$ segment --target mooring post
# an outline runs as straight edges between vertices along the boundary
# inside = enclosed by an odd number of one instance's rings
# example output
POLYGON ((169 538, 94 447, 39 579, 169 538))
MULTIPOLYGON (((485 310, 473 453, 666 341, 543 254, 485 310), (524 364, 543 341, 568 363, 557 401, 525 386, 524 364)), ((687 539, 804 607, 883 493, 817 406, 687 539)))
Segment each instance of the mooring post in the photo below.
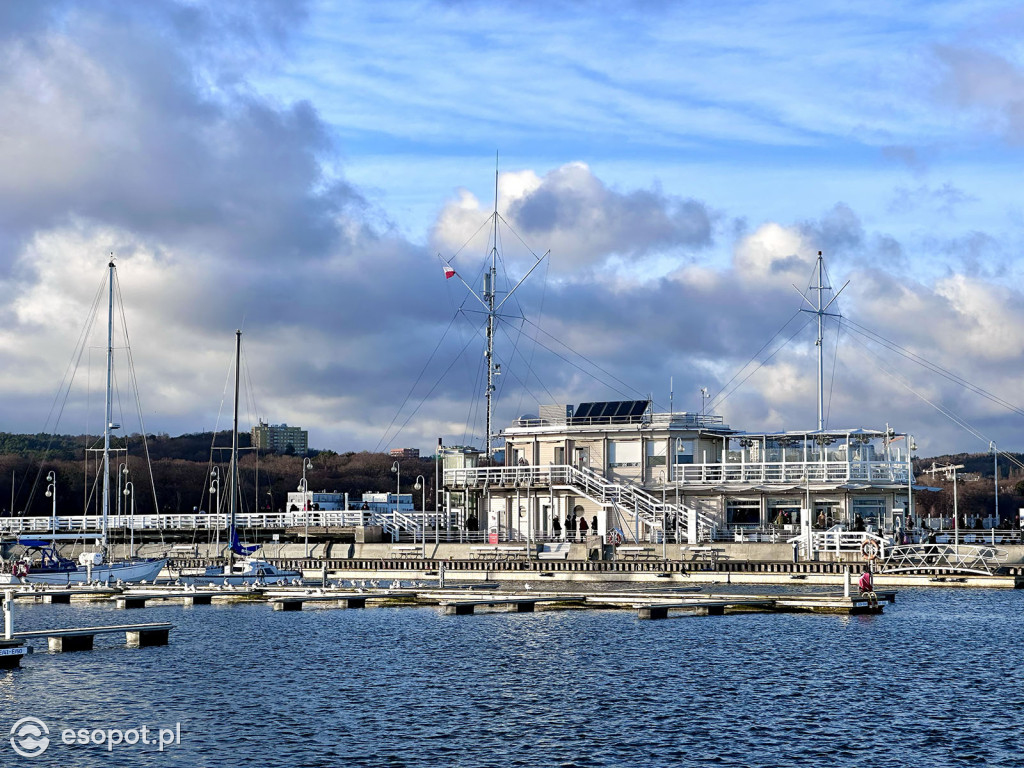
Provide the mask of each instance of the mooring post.
POLYGON ((5 590, 3 600, 4 628, 4 639, 9 640, 13 640, 13 616, 14 594, 14 590, 5 590))
POLYGON ((439 589, 445 589, 445 564, 442 560, 439 565, 438 574, 438 585, 439 589))
POLYGON ((850 568, 848 564, 844 568, 844 597, 848 599, 851 595, 851 579, 850 568))

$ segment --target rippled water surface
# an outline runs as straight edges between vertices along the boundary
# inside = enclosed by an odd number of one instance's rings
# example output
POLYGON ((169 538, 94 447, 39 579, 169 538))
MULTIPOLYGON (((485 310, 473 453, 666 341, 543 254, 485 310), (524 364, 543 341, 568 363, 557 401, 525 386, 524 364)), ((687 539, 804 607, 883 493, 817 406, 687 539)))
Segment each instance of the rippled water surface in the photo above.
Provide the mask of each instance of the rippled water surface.
POLYGON ((1024 688, 1020 679, 1021 592, 923 589, 902 591, 883 616, 743 615, 639 621, 632 610, 578 611, 447 616, 432 608, 309 609, 300 613, 273 612, 266 604, 185 608, 166 604, 127 613, 100 606, 17 605, 18 630, 164 620, 175 624, 169 647, 124 649, 122 635, 99 637, 94 652, 29 655, 20 670, 0 674, 0 766, 469 766, 1013 766, 1023 766, 1024 688), (182 741, 157 752, 155 746, 64 745, 59 738, 62 729, 174 728, 180 722, 182 741), (48 723, 53 741, 42 757, 19 759, 6 739, 12 723, 28 714, 48 723))

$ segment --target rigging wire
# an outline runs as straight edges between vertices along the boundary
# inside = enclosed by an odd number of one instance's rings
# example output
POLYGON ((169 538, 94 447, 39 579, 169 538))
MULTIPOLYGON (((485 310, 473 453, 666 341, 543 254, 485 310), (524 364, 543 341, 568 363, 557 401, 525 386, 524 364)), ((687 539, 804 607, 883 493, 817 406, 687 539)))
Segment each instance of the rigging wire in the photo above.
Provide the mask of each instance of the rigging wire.
POLYGON ((835 376, 837 364, 840 336, 842 328, 841 322, 837 324, 836 336, 831 377, 829 387, 829 392, 828 407, 826 411, 825 422, 826 429, 829 422, 831 407, 831 402, 834 391, 835 380, 835 376))
POLYGON ((767 347, 774 341, 799 313, 799 309, 783 326, 755 355, 752 359, 739 370, 710 400, 709 406, 713 409, 719 406, 763 366, 767 363, 796 337, 811 321, 808 317, 789 337, 763 360, 758 363, 749 373, 727 392, 725 391, 732 383, 757 357, 767 347))
POLYGON ((422 379, 448 334, 458 315, 453 316, 421 370, 402 403, 375 447, 374 452, 379 451, 382 444, 384 444, 392 427, 395 423, 422 379))
POLYGON ((909 350, 871 330, 851 320, 843 318, 853 332, 861 334, 884 347, 953 382, 1019 415, 1024 415, 1024 409, 1013 404, 954 373, 909 350))

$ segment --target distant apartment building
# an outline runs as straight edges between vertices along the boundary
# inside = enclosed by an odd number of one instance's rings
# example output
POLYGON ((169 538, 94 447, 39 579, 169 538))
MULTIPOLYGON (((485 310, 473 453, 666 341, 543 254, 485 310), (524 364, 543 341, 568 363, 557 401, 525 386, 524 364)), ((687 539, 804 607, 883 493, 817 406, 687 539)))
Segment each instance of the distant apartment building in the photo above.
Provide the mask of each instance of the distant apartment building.
POLYGON ((413 448, 398 448, 389 450, 389 454, 392 458, 407 459, 420 458, 420 453, 419 449, 413 448))
POLYGON ((303 455, 308 452, 308 432, 298 427, 291 427, 285 424, 270 425, 260 421, 258 425, 253 427, 251 431, 252 446, 260 450, 279 453, 292 453, 303 455))

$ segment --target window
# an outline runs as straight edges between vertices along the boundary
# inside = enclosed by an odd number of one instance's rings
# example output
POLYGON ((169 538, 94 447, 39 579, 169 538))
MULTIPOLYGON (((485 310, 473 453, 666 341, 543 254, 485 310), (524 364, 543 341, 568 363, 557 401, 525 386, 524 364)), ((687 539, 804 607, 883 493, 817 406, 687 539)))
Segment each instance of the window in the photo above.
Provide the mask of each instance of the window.
POLYGON ((566 464, 565 457, 566 450, 565 446, 555 446, 554 449, 553 459, 553 463, 560 466, 566 464))
POLYGON ((608 461, 610 467, 639 467, 641 462, 641 445, 639 440, 632 441, 610 441, 608 461))
POLYGON ((753 499, 729 499, 726 503, 726 517, 728 525, 735 526, 758 527, 760 524, 760 504, 759 500, 753 499))
POLYGON ((664 441, 658 440, 651 440, 646 443, 647 467, 663 467, 666 463, 666 445, 664 441))

